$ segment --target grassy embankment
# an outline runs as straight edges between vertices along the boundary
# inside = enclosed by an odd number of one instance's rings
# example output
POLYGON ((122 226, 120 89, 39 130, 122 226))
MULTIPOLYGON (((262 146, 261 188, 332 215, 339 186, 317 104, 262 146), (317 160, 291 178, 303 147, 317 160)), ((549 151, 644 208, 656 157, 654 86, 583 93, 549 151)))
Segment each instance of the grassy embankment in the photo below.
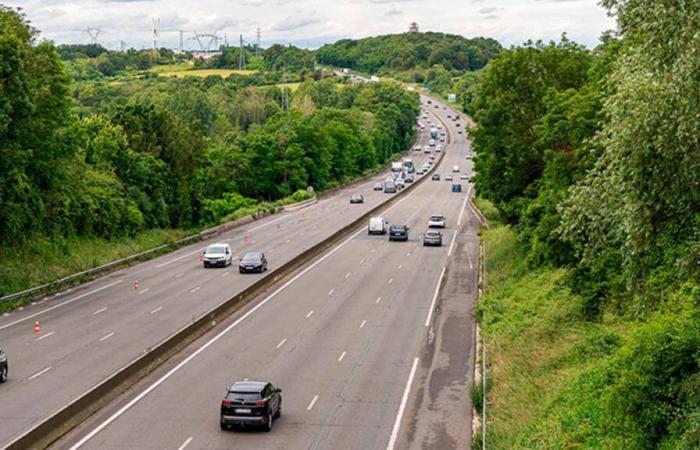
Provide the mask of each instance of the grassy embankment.
POLYGON ((582 299, 571 293, 564 283, 565 269, 531 269, 512 229, 498 222, 498 211, 486 201, 480 200, 476 203, 493 226, 481 234, 486 250, 486 289, 477 309, 477 316, 486 342, 490 384, 488 395, 487 448, 497 449, 608 448, 602 437, 600 400, 593 386, 600 382, 600 377, 593 376, 607 361, 610 351, 623 336, 626 325, 617 319, 593 323, 583 318, 582 299))
POLYGON ((190 77, 206 77, 212 75, 217 75, 225 78, 233 74, 251 75, 259 72, 255 70, 243 70, 221 69, 196 69, 190 61, 185 63, 168 65, 160 65, 152 67, 148 71, 152 73, 156 73, 161 76, 166 77, 175 77, 179 78, 190 77))
MULTIPOLYGON (((87 237, 55 238, 37 237, 15 246, 0 247, 0 296, 16 292, 47 283, 95 267, 169 243, 173 243, 179 239, 196 233, 199 230, 157 229, 141 231, 135 235, 106 239, 87 237)), ((220 223, 232 221, 245 216, 304 200, 313 195, 300 192, 272 203, 263 202, 250 207, 242 208, 222 218, 220 223)), ((27 303, 27 299, 0 304, 0 312, 7 311, 27 303)))

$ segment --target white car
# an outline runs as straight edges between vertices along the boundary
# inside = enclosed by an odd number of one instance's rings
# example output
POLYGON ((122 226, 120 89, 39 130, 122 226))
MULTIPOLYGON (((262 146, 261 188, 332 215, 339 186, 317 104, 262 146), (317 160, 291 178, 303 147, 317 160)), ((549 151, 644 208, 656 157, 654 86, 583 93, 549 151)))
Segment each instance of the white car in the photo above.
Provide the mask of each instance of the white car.
POLYGON ((399 178, 395 180, 395 185, 396 183, 397 188, 401 189, 405 187, 405 181, 403 178, 399 178))
POLYGON ((467 174, 461 174, 460 177, 461 180, 468 180, 469 178, 467 174))
POLYGON ((460 167, 457 165, 453 165, 452 170, 452 172, 456 173, 460 172, 460 167))
POLYGON ((445 181, 453 181, 453 177, 452 175, 448 175, 445 177, 445 181))
POLYGON ((221 266, 222 268, 232 264, 233 255, 229 244, 223 243, 217 243, 208 246, 205 250, 202 259, 204 268, 221 266))
POLYGON ((435 215, 431 215, 428 221, 428 227, 431 228, 445 228, 446 224, 446 219, 444 215, 438 214, 433 214, 435 215))

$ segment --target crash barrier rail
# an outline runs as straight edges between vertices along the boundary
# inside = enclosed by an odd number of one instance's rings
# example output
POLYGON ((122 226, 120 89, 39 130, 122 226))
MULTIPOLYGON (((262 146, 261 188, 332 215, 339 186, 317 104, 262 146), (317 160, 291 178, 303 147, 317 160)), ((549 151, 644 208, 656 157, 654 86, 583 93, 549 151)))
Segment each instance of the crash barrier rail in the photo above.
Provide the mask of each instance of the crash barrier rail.
POLYGON ((329 237, 307 249, 247 288, 212 309, 151 348, 146 349, 144 353, 83 394, 55 412, 49 417, 25 432, 5 447, 8 450, 45 448, 60 438, 94 414, 139 381, 204 334, 210 331, 227 318, 259 296, 272 288, 281 280, 299 269, 349 236, 361 226, 365 226, 368 220, 396 202, 430 178, 441 164, 446 151, 440 154, 436 164, 423 176, 397 194, 393 195, 348 225, 342 228, 329 237))

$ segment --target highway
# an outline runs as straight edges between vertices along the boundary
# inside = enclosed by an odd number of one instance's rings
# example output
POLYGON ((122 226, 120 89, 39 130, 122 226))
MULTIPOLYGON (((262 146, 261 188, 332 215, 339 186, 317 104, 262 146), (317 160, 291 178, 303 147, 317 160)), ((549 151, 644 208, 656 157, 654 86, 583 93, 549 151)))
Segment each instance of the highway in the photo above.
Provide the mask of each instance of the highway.
MULTIPOLYGON (((204 247, 213 242, 228 242, 238 257, 247 251, 264 251, 273 270, 357 218, 391 195, 373 191, 372 186, 386 177, 385 173, 321 198, 316 204, 300 210, 271 216, 204 242, 197 243, 160 257, 104 276, 56 296, 42 300, 0 318, 0 344, 9 353, 10 379, 0 387, 0 447, 8 445, 11 441, 169 336, 252 284, 263 275, 239 275, 235 266, 224 269, 203 269, 198 257, 204 247), (348 205, 348 197, 355 192, 362 192, 365 198, 365 204, 348 205), (34 322, 39 321, 41 332, 34 335, 34 322)), ((448 184, 440 182, 448 210, 458 196, 447 196, 448 184)), ((412 197, 429 203, 431 194, 422 187, 412 197)), ((426 209, 412 219, 418 231, 425 220, 426 209)), ((362 264, 371 271, 377 267, 369 261, 383 261, 369 255, 362 264)), ((343 300, 344 289, 339 285, 329 298, 343 300)), ((348 280, 357 280, 362 272, 347 269, 348 280)), ((405 200, 396 210, 410 209, 416 200, 405 200)), ((309 323, 325 316, 320 308, 309 317, 309 323)), ((291 335, 280 350, 296 346, 291 335)), ((419 167, 424 157, 416 152, 412 156, 419 167)), ((275 312, 279 322, 287 319, 284 312, 275 312)), ((369 320, 362 328, 373 329, 378 326, 369 320)), ((405 255, 406 268, 416 261, 405 255)), ((312 291, 308 285, 295 282, 306 290, 312 291)), ((356 248, 354 239, 345 247, 356 248)), ((289 322, 290 330, 300 324, 289 322)), ((330 270, 330 264, 326 263, 323 270, 330 270)), ((428 111, 432 115, 445 111, 428 111)), ((383 243, 372 254, 380 252, 383 243)), ((387 306, 391 296, 383 300, 387 306)), ((285 402, 294 398, 285 396, 285 402)))
MULTIPOLYGON (((468 199, 474 192, 465 180, 463 193, 453 193, 444 178, 455 164, 471 175, 470 144, 449 121, 452 138, 439 169, 441 181, 428 180, 382 213, 391 224, 407 224, 411 228, 409 242, 388 242, 387 236, 369 236, 363 226, 327 253, 280 282, 277 288, 259 297, 138 383, 129 391, 55 444, 55 448, 106 448, 340 449, 470 448, 471 412, 468 395, 473 368, 473 319, 471 313, 477 290, 479 220, 468 199), (269 380, 283 389, 283 413, 271 432, 219 430, 219 405, 229 384, 242 379, 269 380), (437 212, 447 216, 443 247, 423 247, 421 239, 429 216, 437 212)), ((160 295, 191 286, 175 281, 171 275, 147 283, 160 295)), ((353 207, 341 201, 326 217, 352 215, 353 207)), ((194 301, 182 293, 167 306, 186 309, 180 304, 194 301)), ((353 189, 372 198, 371 182, 353 189)), ((444 118, 451 111, 429 107, 428 111, 444 118)), ((142 325, 144 313, 132 315, 133 323, 142 325)), ((222 287, 201 285, 210 295, 222 287)), ((127 305, 117 313, 129 315, 127 305)), ((132 338, 124 331, 123 343, 132 338)))

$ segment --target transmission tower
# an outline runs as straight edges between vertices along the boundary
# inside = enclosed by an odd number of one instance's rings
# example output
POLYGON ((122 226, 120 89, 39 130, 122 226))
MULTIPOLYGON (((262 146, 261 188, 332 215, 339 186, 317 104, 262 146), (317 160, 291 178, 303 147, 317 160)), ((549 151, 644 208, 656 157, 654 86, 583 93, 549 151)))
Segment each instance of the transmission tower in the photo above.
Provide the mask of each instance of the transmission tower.
POLYGON ((184 52, 184 32, 183 30, 179 30, 179 50, 180 52, 184 52))
POLYGON ((89 27, 84 30, 90 37, 90 43, 93 44, 97 44, 98 42, 98 37, 102 30, 100 27, 89 27))
POLYGON ((126 52, 127 48, 127 42, 123 40, 120 40, 120 51, 122 52, 126 52))
POLYGON ((257 27, 256 34, 256 57, 259 57, 261 41, 261 31, 259 27, 257 27))
POLYGON ((154 18, 153 20, 152 18, 153 30, 153 34, 152 38, 153 42, 153 48, 156 52, 158 49, 158 45, 160 38, 160 34, 159 30, 160 26, 160 19, 158 18, 154 18))
POLYGON ((239 61, 239 70, 243 70, 243 67, 245 63, 244 50, 244 43, 242 33, 240 36, 240 40, 239 61))
POLYGON ((211 33, 200 33, 193 31, 194 37, 189 39, 195 39, 198 43, 202 52, 206 53, 210 51, 213 45, 218 45, 218 42, 220 39, 216 33, 217 32, 211 33))

